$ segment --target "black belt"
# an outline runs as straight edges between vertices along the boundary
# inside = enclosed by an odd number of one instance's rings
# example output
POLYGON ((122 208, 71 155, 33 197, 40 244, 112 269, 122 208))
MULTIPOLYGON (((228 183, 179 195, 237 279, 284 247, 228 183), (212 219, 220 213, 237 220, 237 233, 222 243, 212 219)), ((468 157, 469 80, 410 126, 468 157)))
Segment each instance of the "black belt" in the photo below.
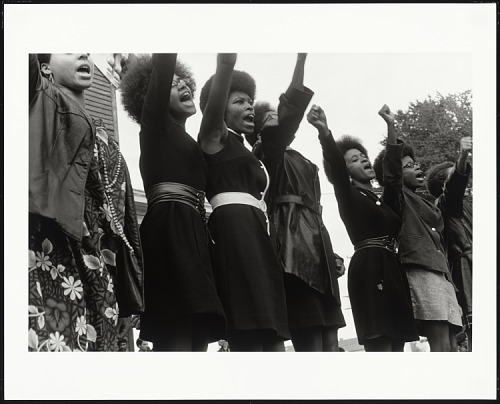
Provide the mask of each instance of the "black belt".
POLYGON ((148 208, 150 208, 156 204, 162 202, 177 202, 185 204, 199 212, 205 222, 206 221, 205 200, 205 194, 204 192, 184 184, 169 182, 157 183, 146 191, 146 195, 148 202, 148 208))
POLYGON ((306 194, 300 196, 292 194, 284 194, 272 199, 272 203, 276 205, 283 203, 293 203, 302 205, 307 207, 312 210, 316 213, 320 215, 322 214, 322 206, 312 201, 310 197, 306 194))
POLYGON ((355 252, 365 248, 373 248, 371 247, 380 248, 384 248, 396 254, 398 247, 396 240, 387 236, 381 236, 383 237, 378 237, 366 239, 354 245, 355 252))

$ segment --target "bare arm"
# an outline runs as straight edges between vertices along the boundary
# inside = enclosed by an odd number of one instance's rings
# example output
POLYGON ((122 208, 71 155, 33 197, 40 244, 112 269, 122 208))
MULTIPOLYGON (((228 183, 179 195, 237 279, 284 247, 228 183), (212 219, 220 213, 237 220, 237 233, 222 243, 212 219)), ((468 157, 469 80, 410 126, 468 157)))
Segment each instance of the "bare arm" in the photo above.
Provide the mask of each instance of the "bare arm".
POLYGON ((293 74, 291 85, 296 88, 300 90, 303 90, 304 75, 304 70, 305 62, 307 55, 307 53, 298 53, 296 63, 293 74))
POLYGON ((385 103, 384 105, 379 112, 379 114, 384 120, 387 124, 388 130, 387 144, 393 144, 393 145, 397 144, 397 138, 395 126, 395 117, 394 113, 391 112, 389 108, 385 103))
POLYGON ((221 53, 217 55, 217 67, 208 98, 207 104, 204 111, 200 129, 199 138, 200 146, 205 153, 214 154, 222 149, 228 134, 224 120, 226 105, 229 94, 233 70, 237 58, 236 54, 226 53, 221 53))

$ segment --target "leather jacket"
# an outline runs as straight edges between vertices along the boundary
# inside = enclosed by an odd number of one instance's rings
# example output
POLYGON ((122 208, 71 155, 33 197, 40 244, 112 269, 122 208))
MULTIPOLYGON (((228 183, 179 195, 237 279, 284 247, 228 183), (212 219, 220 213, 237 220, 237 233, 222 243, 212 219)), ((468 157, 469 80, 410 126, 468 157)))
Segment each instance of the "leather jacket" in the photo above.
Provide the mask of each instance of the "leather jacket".
POLYGON ((84 191, 95 142, 95 129, 91 117, 74 101, 48 80, 42 76, 36 54, 29 54, 29 212, 54 220, 67 235, 80 241, 83 235, 84 191))
POLYGON ((270 189, 266 198, 269 208, 269 216, 276 228, 279 244, 279 253, 285 272, 294 275, 319 292, 333 296, 340 305, 340 293, 337 279, 339 275, 336 258, 344 260, 333 252, 329 234, 322 221, 320 200, 321 194, 318 173, 318 167, 296 151, 287 147, 293 140, 307 108, 314 93, 308 88, 299 89, 290 84, 286 92, 280 96, 280 102, 278 106, 278 125, 265 127, 260 135, 262 147, 254 147, 254 154, 262 159, 271 177, 270 189))

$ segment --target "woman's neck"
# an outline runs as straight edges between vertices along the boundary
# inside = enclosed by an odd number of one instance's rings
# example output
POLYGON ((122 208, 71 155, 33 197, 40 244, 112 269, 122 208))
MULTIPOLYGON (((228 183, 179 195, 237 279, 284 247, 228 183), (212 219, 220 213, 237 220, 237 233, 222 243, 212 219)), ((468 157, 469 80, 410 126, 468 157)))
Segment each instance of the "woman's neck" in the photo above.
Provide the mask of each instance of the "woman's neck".
POLYGON ((370 181, 365 183, 359 182, 355 180, 352 180, 352 184, 357 187, 365 189, 372 190, 373 188, 373 187, 370 181))
POLYGON ((72 99, 84 109, 86 108, 85 98, 84 95, 84 91, 76 91, 64 86, 58 86, 58 87, 61 91, 72 99))
POLYGON ((180 119, 176 117, 172 117, 173 121, 180 125, 185 131, 185 126, 187 118, 182 118, 180 119))

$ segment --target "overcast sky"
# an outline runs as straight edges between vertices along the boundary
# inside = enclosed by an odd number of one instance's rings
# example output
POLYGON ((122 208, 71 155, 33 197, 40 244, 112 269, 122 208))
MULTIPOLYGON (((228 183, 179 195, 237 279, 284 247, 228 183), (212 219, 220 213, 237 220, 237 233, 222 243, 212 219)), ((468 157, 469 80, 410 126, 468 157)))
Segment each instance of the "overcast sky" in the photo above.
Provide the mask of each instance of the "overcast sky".
MULTIPOLYGON (((496 396, 496 314, 496 231, 496 206, 491 184, 495 182, 496 109, 496 4, 309 4, 267 5, 209 4, 175 5, 4 4, 5 150, 5 206, 6 214, 5 263, 6 284, 5 337, 6 399, 71 398, 251 398, 314 399, 348 398, 492 398, 496 396), (21 258, 25 256, 28 202, 28 174, 27 53, 32 52, 80 52, 94 53, 124 52, 128 53, 175 52, 193 69, 199 88, 215 70, 215 53, 222 51, 240 52, 235 69, 247 70, 257 81, 257 99, 276 101, 291 79, 296 52, 309 52, 304 83, 316 92, 312 102, 324 107, 335 136, 347 133, 361 137, 373 160, 386 129, 377 112, 384 102, 394 109, 406 109, 409 103, 439 92, 446 94, 472 89, 474 98, 475 156, 474 198, 474 263, 480 270, 474 274, 475 334, 474 352, 466 355, 412 354, 404 355, 348 354, 329 355, 249 354, 180 354, 122 356, 117 354, 60 355, 50 360, 26 352, 26 277, 21 258), (82 377, 91 377, 88 387, 82 386, 82 377)), ((322 180, 324 215, 336 251, 347 257, 352 250, 335 215, 336 204, 328 184, 322 180)), ((131 169, 138 166, 138 128, 126 124, 126 119, 119 115, 122 150, 131 169)), ((293 146, 319 166, 321 159, 315 132, 303 121, 293 146)), ((188 121, 188 131, 196 137, 201 115, 197 114, 188 121)), ((134 187, 141 188, 141 178, 133 171, 134 187)))

